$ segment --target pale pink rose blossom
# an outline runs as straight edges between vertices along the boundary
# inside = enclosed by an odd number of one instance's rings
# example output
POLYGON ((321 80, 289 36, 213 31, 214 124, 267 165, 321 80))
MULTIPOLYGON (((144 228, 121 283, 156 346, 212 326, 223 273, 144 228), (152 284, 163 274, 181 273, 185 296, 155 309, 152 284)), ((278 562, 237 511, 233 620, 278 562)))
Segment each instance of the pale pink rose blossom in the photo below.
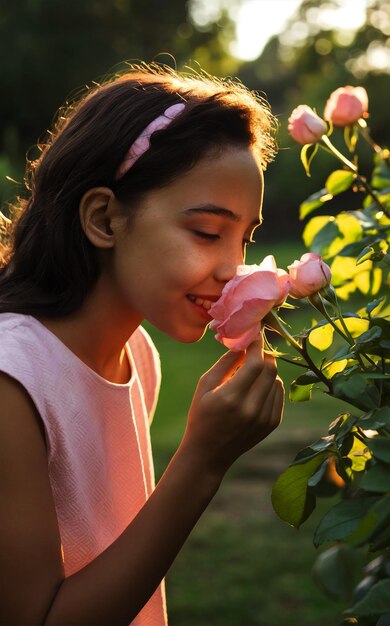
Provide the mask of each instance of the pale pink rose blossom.
POLYGON ((298 262, 296 259, 292 264, 288 266, 291 286, 289 295, 294 298, 299 299, 314 294, 329 284, 331 279, 331 271, 328 265, 322 261, 321 255, 314 253, 305 253, 298 262))
POLYGON ((354 123, 366 113, 368 109, 368 96, 366 90, 362 87, 345 86, 332 92, 326 104, 324 112, 324 116, 326 120, 330 120, 336 126, 345 126, 354 123))
POLYGON ((261 328, 260 323, 263 318, 273 307, 280 306, 287 296, 290 286, 289 276, 284 270, 278 269, 273 256, 269 254, 260 265, 239 265, 235 277, 226 284, 218 301, 211 306, 209 313, 215 319, 210 323, 210 328, 217 331, 215 338, 227 347, 235 351, 245 350, 252 342, 260 337, 261 328))
POLYGON ((309 144, 318 142, 327 131, 327 125, 324 120, 319 117, 308 105, 300 105, 293 110, 289 119, 288 129, 294 140, 301 144, 309 144))

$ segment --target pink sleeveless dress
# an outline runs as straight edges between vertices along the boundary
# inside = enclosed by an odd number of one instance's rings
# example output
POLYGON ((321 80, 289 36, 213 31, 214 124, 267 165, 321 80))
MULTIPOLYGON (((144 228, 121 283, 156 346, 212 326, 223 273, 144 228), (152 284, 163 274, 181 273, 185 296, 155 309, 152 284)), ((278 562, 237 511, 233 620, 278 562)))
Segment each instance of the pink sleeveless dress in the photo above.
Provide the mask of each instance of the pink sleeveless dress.
MULTIPOLYGON (((104 379, 86 365, 49 330, 32 316, 3 312, 0 316, 0 369, 21 383, 32 399, 43 421, 48 453, 48 469, 61 537, 65 575, 69 576, 88 564, 118 538, 142 507, 154 488, 154 473, 149 428, 150 421, 155 409, 161 378, 159 356, 149 336, 143 328, 138 328, 127 343, 126 349, 133 374, 127 384, 115 384, 104 379)), ((133 621, 131 626, 166 626, 167 622, 164 580, 133 621)))

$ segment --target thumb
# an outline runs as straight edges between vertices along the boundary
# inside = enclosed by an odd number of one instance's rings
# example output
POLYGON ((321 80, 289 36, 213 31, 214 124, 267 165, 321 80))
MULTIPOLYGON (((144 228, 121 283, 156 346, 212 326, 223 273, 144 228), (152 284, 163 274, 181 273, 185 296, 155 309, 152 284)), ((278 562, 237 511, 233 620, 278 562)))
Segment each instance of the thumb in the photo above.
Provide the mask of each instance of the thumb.
POLYGON ((245 351, 236 351, 228 350, 201 378, 200 383, 202 391, 205 393, 219 386, 228 379, 229 379, 236 370, 243 362, 245 355, 245 351))

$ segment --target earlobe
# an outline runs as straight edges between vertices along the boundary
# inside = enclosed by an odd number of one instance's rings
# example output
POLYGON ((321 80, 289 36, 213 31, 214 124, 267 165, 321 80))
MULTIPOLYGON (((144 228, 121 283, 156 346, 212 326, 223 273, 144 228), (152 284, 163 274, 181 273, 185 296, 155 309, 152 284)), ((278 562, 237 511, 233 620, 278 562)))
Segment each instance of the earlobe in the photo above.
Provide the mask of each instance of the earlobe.
POLYGON ((111 189, 103 187, 89 189, 83 196, 80 203, 79 210, 80 219, 83 230, 86 236, 95 247, 102 249, 112 248, 114 245, 114 234, 111 227, 111 221, 113 217, 113 204, 115 201, 115 197, 111 189))

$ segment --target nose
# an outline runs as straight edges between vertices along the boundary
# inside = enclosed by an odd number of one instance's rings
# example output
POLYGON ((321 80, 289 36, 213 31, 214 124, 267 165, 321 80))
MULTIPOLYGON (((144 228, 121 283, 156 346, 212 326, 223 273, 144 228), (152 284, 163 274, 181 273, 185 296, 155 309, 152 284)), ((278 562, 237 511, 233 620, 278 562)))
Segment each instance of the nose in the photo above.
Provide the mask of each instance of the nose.
POLYGON ((235 254, 232 252, 226 257, 222 259, 215 269, 214 276, 217 281, 221 283, 226 283, 233 278, 236 274, 237 266, 244 263, 244 259, 242 249, 239 254, 235 254))

